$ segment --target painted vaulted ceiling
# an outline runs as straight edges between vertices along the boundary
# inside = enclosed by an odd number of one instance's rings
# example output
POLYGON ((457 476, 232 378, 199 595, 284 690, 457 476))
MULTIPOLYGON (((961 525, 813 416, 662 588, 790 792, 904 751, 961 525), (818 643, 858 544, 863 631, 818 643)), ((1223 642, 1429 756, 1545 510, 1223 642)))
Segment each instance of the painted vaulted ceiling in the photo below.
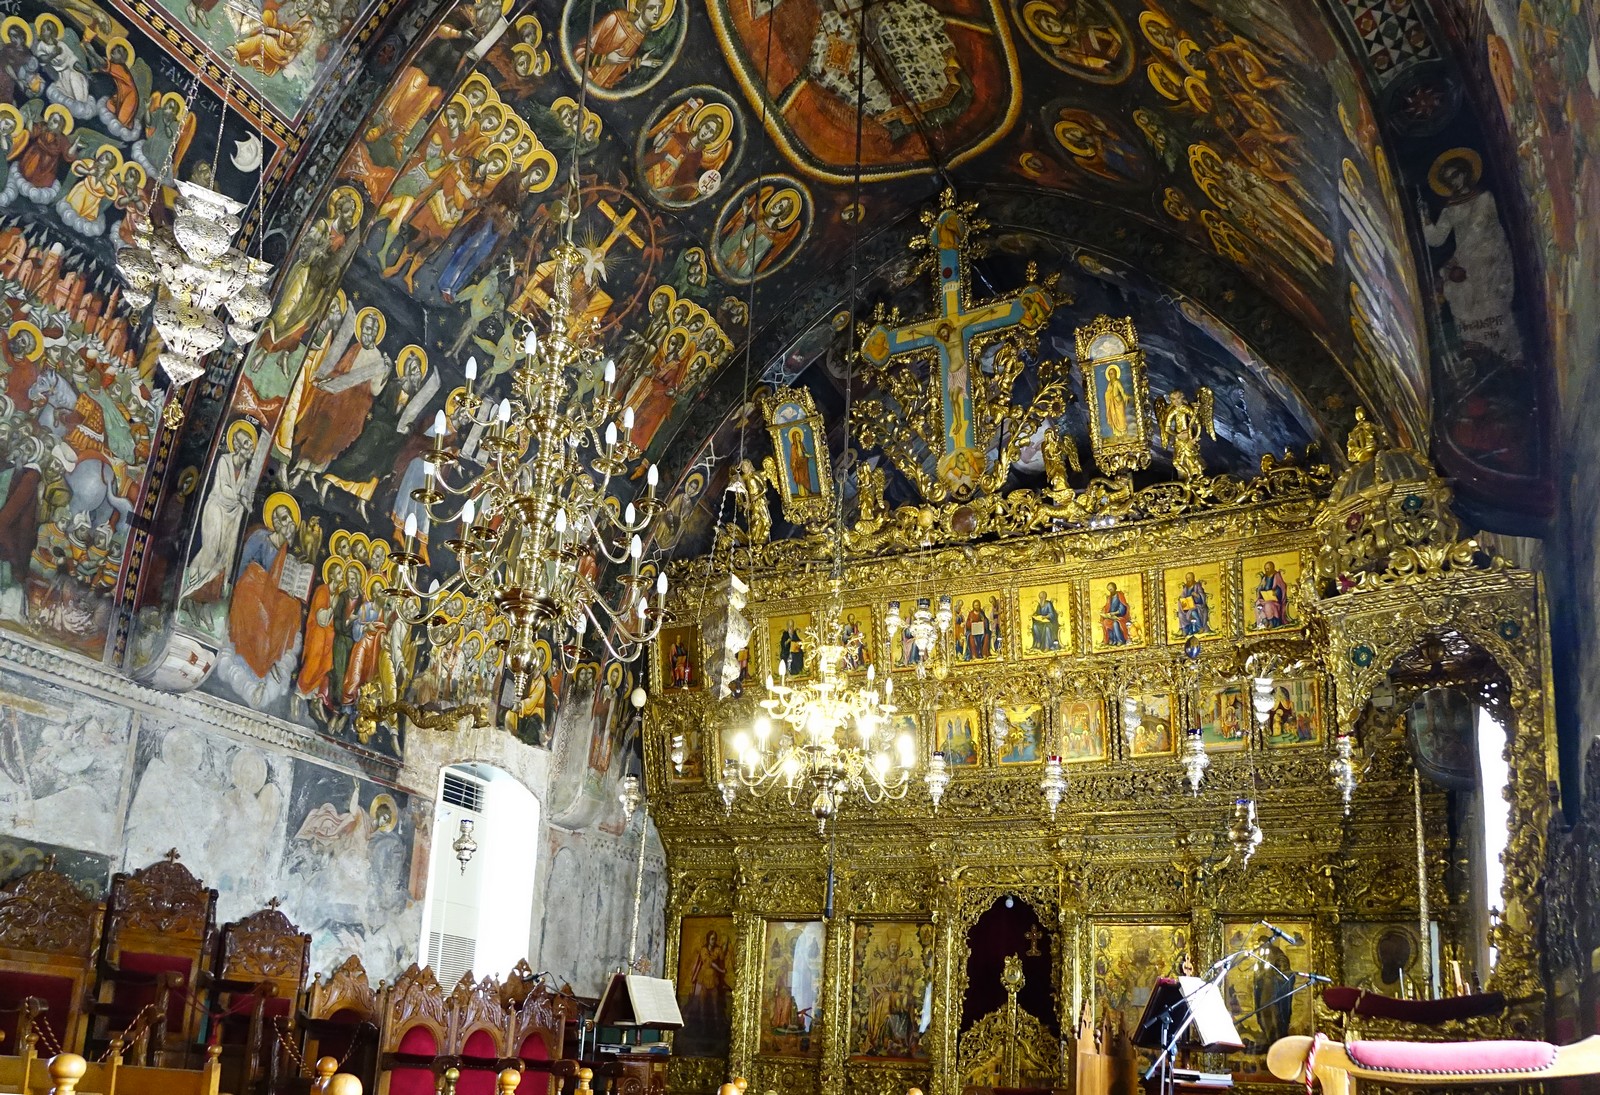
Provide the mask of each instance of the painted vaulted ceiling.
MULTIPOLYGON (((12 309, 5 439, 23 532, 5 532, 5 615, 15 625, 111 659, 170 687, 203 687, 381 756, 401 743, 356 739, 348 714, 382 631, 358 620, 403 514, 425 427, 439 408, 453 414, 468 355, 479 359, 480 392, 503 387, 516 345, 510 319, 539 314, 551 291, 550 246, 569 230, 585 254, 577 296, 616 354, 639 442, 677 484, 659 546, 684 554, 705 546, 733 453, 766 451, 750 402, 765 385, 801 384, 815 393, 850 494, 856 461, 880 462, 843 433, 843 403, 867 395, 850 365, 849 299, 926 314, 933 288, 905 259, 918 214, 948 186, 993 222, 970 272, 978 296, 1015 292, 1032 261, 1062 293, 1033 367, 1070 356, 1073 330, 1100 314, 1132 316, 1150 360, 1152 393, 1213 389, 1219 436, 1205 445, 1210 466, 1245 473, 1265 454, 1317 443, 1326 459, 1359 404, 1397 435, 1429 447, 1475 511, 1509 528, 1540 522, 1551 506, 1545 319, 1530 304, 1537 261, 1520 245, 1531 197, 1516 184, 1491 90, 1462 73, 1459 59, 1488 32, 1466 0, 1338 0, 1293 4, 1262 0, 462 0, 428 5, 172 3, 136 14, 112 0, 16 1, 0 44, 0 270, 12 309), (249 198, 265 174, 266 255, 281 260, 272 315, 252 350, 216 367, 178 435, 160 430, 161 392, 137 317, 123 317, 110 262, 135 210, 163 208, 151 176, 202 177, 214 169, 219 187, 249 198), (335 570, 348 623, 331 635, 310 608, 335 570), (95 148, 116 152, 115 182, 95 174, 95 148), (582 202, 562 200, 575 171, 582 202)), ((1538 32, 1504 44, 1512 68, 1569 48, 1591 57, 1591 29, 1553 3, 1531 7, 1538 32)), ((1078 403, 1056 425, 1088 452, 1086 416, 1078 403)), ((1043 471, 1033 448, 1013 469, 1021 482, 1043 471)))

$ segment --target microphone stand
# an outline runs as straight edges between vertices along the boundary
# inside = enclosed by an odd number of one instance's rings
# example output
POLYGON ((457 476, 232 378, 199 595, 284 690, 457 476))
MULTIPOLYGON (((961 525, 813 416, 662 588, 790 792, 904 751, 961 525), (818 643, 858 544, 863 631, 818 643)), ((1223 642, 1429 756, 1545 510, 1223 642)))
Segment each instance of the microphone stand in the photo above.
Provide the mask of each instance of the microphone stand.
POLYGON ((1145 1073, 1143 1079, 1148 1080, 1160 1073, 1159 1088, 1162 1095, 1173 1095, 1176 1086, 1173 1074, 1178 1046, 1194 1022, 1194 1010, 1187 1007, 1188 1001, 1208 987, 1219 985, 1237 963, 1246 956, 1255 956, 1255 948, 1246 948, 1233 953, 1216 962, 1208 972, 1207 979, 1195 992, 1184 994, 1162 1011, 1161 1020, 1163 1047, 1157 1059, 1145 1073), (1187 1013, 1175 1031, 1171 1029, 1173 1011, 1183 1005, 1187 1013))

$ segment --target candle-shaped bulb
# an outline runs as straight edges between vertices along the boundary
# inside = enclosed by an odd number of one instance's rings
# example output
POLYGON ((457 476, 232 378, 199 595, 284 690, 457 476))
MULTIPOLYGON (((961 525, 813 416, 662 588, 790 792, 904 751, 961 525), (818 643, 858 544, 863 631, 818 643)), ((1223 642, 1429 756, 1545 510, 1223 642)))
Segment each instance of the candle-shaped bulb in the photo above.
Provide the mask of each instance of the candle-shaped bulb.
POLYGON ((625 507, 624 516, 624 522, 630 525, 636 522, 637 514, 635 505, 630 501, 625 507))
POLYGON ((656 589, 659 597, 664 598, 668 588, 668 579, 664 570, 658 573, 656 584, 656 589))
POLYGON ((634 423, 634 410, 632 406, 624 407, 622 421, 622 425, 625 430, 632 430, 634 423))
POLYGON ((435 438, 442 438, 446 432, 447 422, 445 413, 442 409, 437 411, 433 421, 432 434, 435 438))
POLYGON ((655 488, 659 482, 659 471, 657 465, 653 463, 648 466, 646 477, 648 487, 655 488))
POLYGON ((568 527, 567 516, 564 509, 559 509, 556 513, 554 524, 554 530, 559 535, 565 533, 568 527))
POLYGON ((497 419, 503 425, 508 424, 511 417, 511 406, 508 398, 502 398, 498 406, 497 413, 497 419))
POLYGON ((525 354, 531 356, 538 352, 538 335, 536 330, 530 327, 524 338, 523 347, 525 354))
POLYGON ((640 596, 637 606, 637 615, 642 620, 646 619, 648 614, 648 604, 646 596, 640 596))
POLYGON ((430 597, 436 594, 440 588, 440 581, 436 578, 431 580, 427 592, 430 597))
POLYGON ((605 435, 605 443, 607 447, 615 446, 617 439, 617 431, 615 422, 608 422, 606 426, 605 435))
POLYGON ((588 619, 586 615, 579 614, 574 625, 574 630, 577 636, 581 636, 585 634, 588 626, 588 619))
POLYGON ((408 512, 406 516, 404 528, 404 539, 409 542, 416 536, 418 524, 415 512, 408 512))
POLYGON ((630 556, 636 561, 642 558, 642 539, 638 534, 634 534, 631 539, 629 550, 630 556))
POLYGON ((464 525, 470 525, 474 522, 476 515, 476 505, 474 499, 468 498, 464 504, 461 513, 461 520, 464 525))
POLYGON ((465 380, 469 386, 474 382, 477 376, 478 366, 475 356, 469 356, 466 366, 465 373, 465 380))
POLYGON ((605 363, 603 375, 605 384, 609 385, 615 382, 616 374, 616 368, 614 360, 608 358, 605 363))

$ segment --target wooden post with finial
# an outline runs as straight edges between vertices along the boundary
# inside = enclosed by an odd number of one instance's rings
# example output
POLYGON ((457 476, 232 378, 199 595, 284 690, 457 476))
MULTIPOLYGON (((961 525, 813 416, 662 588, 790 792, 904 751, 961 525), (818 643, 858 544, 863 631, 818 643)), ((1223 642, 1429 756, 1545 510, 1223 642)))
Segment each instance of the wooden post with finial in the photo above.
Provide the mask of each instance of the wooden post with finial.
POLYGON ((87 1061, 81 1056, 74 1053, 60 1053, 49 1060, 48 1071, 52 1082, 51 1095, 75 1095, 78 1084, 87 1071, 87 1061))
POLYGON ((356 1076, 346 1073, 339 1073, 329 1077, 323 1091, 323 1095, 362 1095, 362 1084, 356 1076))
POLYGON ((439 1091, 444 1095, 456 1095, 457 1085, 460 1075, 459 1069, 452 1066, 444 1071, 439 1091))
POLYGON ((325 1095, 329 1082, 338 1071, 338 1062, 334 1057, 325 1056, 318 1059, 314 1067, 315 1075, 310 1087, 311 1095, 325 1095))
POLYGON ((517 1068, 506 1068, 499 1073, 497 1080, 497 1095, 512 1095, 517 1089, 523 1076, 517 1068))

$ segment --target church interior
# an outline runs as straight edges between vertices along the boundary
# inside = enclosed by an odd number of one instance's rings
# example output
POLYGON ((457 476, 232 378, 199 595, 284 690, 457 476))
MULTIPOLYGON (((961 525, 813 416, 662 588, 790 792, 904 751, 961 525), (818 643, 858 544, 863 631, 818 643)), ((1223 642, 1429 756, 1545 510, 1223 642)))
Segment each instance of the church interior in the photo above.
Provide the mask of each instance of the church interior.
POLYGON ((1600 1090, 1600 438, 1600 392, 1600 6, 1562 0, 4 0, 0 30, 0 1092, 245 1095, 947 1095, 1600 1090))

